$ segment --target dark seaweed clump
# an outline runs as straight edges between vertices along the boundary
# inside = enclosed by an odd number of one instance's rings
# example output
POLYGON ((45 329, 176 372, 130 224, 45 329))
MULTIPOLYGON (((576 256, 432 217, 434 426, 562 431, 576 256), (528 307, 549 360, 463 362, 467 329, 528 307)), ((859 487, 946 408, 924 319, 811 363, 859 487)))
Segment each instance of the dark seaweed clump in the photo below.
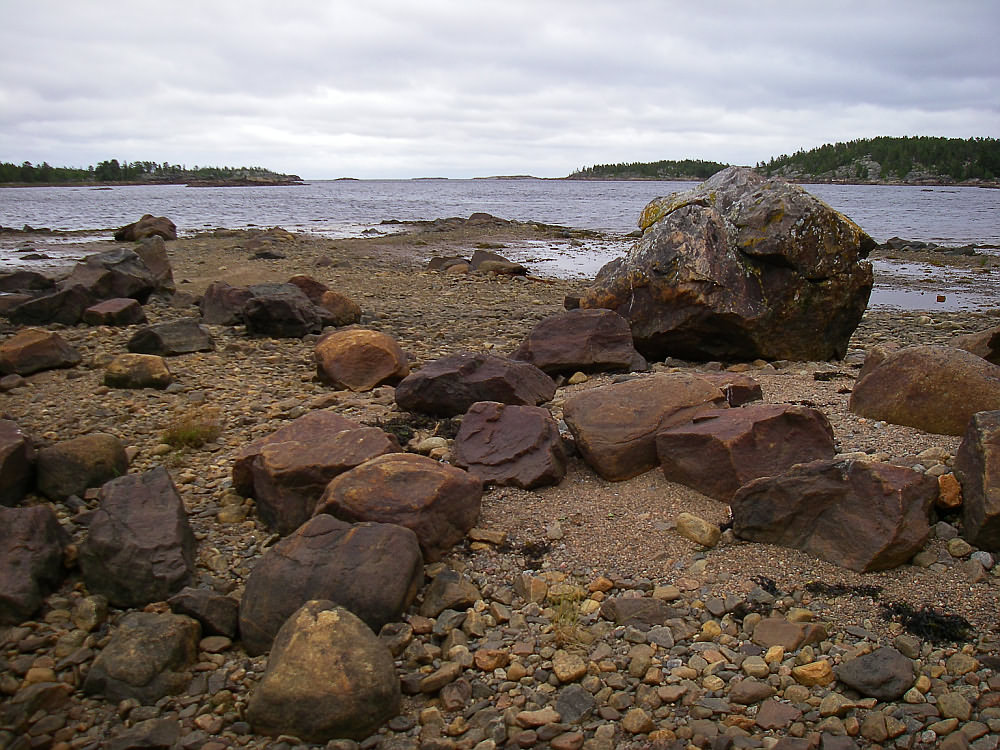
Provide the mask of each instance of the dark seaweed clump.
POLYGON ((899 621, 908 632, 933 643, 956 642, 966 642, 970 641, 972 625, 961 616, 944 613, 926 606, 916 610, 904 603, 894 602, 882 605, 883 619, 899 621))
POLYGON ((772 596, 778 596, 780 592, 775 581, 774 580, 764 576, 755 576, 750 579, 764 591, 772 596))
POLYGON ((425 415, 413 413, 406 413, 383 420, 378 418, 365 424, 379 428, 395 437, 401 446, 405 446, 415 435, 418 430, 432 430, 432 435, 448 439, 455 439, 462 421, 458 418, 436 419, 425 415))
POLYGON ((882 586, 872 585, 863 585, 851 586, 841 583, 830 584, 818 581, 809 581, 804 586, 805 590, 812 594, 829 598, 847 595, 857 597, 868 597, 874 600, 878 599, 882 590, 882 586))

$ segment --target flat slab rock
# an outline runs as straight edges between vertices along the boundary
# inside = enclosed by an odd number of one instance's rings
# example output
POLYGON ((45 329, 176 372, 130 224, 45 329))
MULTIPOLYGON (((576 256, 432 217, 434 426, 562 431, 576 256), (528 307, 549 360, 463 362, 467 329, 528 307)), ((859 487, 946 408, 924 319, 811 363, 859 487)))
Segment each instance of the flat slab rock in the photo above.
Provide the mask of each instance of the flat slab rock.
POLYGON ((5 374, 13 373, 25 376, 44 370, 73 367, 82 361, 82 357, 77 350, 56 333, 40 329, 26 328, 0 342, 0 373, 5 374))

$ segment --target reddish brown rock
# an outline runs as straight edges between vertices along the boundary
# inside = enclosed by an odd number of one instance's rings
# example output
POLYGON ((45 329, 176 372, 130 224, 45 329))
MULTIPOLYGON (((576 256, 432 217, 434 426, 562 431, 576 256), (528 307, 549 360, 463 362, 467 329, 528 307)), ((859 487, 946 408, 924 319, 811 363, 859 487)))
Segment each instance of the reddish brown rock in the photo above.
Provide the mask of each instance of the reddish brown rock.
POLYGON ((657 466, 656 433, 668 427, 688 422, 705 411, 726 407, 726 401, 718 386, 689 373, 673 373, 626 381, 581 392, 567 399, 564 406, 564 418, 576 440, 577 447, 588 464, 604 478, 613 481, 628 479, 657 466))
POLYGON ((323 293, 317 304, 324 311, 326 324, 340 327, 355 324, 360 321, 362 312, 360 306, 348 297, 332 290, 328 290, 323 293))
POLYGON ((734 373, 725 371, 715 372, 708 372, 698 370, 697 376, 714 384, 722 391, 730 407, 738 407, 756 401, 763 400, 762 386, 752 377, 744 373, 734 373))
POLYGON ((92 433, 41 448, 38 452, 36 466, 38 491, 50 499, 60 501, 72 495, 82 496, 88 488, 98 487, 110 480, 125 474, 129 466, 124 445, 116 436, 106 433, 92 433))
POLYGON ((83 311, 82 320, 89 325, 120 326, 127 326, 146 322, 146 317, 141 305, 137 300, 130 298, 113 298, 93 305, 83 311))
POLYGON ((176 225, 166 217, 155 217, 149 214, 144 214, 140 220, 122 227, 115 231, 114 239, 118 241, 137 241, 155 236, 159 236, 166 240, 177 240, 177 234, 176 225))
POLYGON ((475 249, 470 262, 471 269, 485 273, 490 272, 505 275, 526 275, 527 269, 522 265, 512 261, 496 253, 482 249, 475 249))
POLYGON ((533 365, 487 354, 462 353, 431 361, 399 383, 395 395, 397 403, 401 409, 444 417, 463 414, 477 401, 491 401, 514 405, 537 405, 551 400, 557 387, 550 377, 533 365))
POLYGON ((6 625, 19 623, 30 618, 42 604, 44 598, 60 584, 65 575, 63 560, 64 549, 70 540, 49 504, 21 508, 0 507, 0 624, 6 625))
POLYGON ((740 538, 794 548, 858 572, 883 570, 906 563, 922 548, 929 534, 929 510, 937 495, 937 482, 934 478, 907 468, 867 462, 830 460, 798 464, 782 475, 757 479, 739 489, 732 498, 735 534, 740 538))
POLYGON ((580 371, 589 372, 612 370, 646 370, 646 361, 635 349, 627 320, 617 313, 603 309, 577 309, 545 318, 536 325, 517 349, 510 355, 512 359, 529 362, 550 375, 580 371))
POLYGON ((454 464, 467 470, 484 482, 502 485, 511 485, 527 489, 559 483, 566 474, 566 457, 558 427, 547 410, 541 407, 504 405, 496 402, 477 402, 466 412, 455 440, 453 455, 454 464))
POLYGON ((963 510, 963 535, 973 546, 992 551, 1000 551, 1000 410, 976 413, 970 421, 954 460, 954 470, 962 486, 963 510))
POLYGON ((833 457, 836 453, 832 428, 822 412, 807 407, 787 404, 754 404, 743 407, 708 411, 695 418, 693 422, 668 428, 656 434, 657 455, 666 478, 697 490, 704 494, 727 503, 738 488, 755 478, 780 474, 795 464, 833 457))
POLYGON ((752 637, 753 642, 765 648, 769 648, 773 646, 781 646, 786 652, 791 653, 806 645, 823 641, 827 638, 828 634, 824 627, 818 624, 792 622, 782 617, 768 617, 759 621, 754 629, 752 637))
POLYGON ((234 287, 223 281, 214 281, 206 289, 198 305, 204 322, 211 325, 237 325, 243 322, 242 310, 245 304, 254 295, 247 287, 234 287))
POLYGON ((962 436, 971 417, 976 412, 1000 409, 1000 367, 966 351, 951 346, 910 346, 890 354, 872 367, 866 365, 853 389, 849 403, 850 411, 865 417, 918 428, 927 432, 962 436))
POLYGON ((368 521, 397 524, 415 531, 426 562, 434 562, 465 537, 466 532, 474 526, 479 516, 482 485, 478 478, 462 470, 419 455, 399 453, 380 456, 335 478, 328 486, 316 508, 316 514, 328 513, 343 520, 353 522, 368 521))
POLYGON ((56 333, 39 329, 29 328, 24 329, 0 342, 0 373, 6 374, 13 373, 24 376, 44 370, 72 367, 80 363, 82 358, 78 351, 56 333))
POLYGON ((306 297, 314 304, 319 304, 323 294, 329 289, 326 285, 319 281, 305 274, 298 274, 288 279, 288 283, 294 285, 299 288, 306 297))
POLYGON ((13 506, 18 504, 31 487, 34 479, 34 471, 35 451, 29 438, 23 433, 15 422, 5 419, 0 419, 0 505, 13 506))
POLYGON ((383 383, 395 383, 409 374, 409 367, 406 355, 393 338, 385 333, 362 328, 348 328, 333 332, 321 338, 315 345, 314 353, 319 379, 334 387, 347 389, 357 392, 368 391, 383 383))
POLYGON ((993 364, 1000 365, 1000 325, 995 327, 957 337, 951 341, 950 345, 967 351, 985 359, 993 364))
POLYGON ((7 316, 12 324, 26 326, 57 324, 74 325, 79 322, 85 309, 94 303, 94 299, 82 287, 74 286, 28 300, 8 309, 7 316))

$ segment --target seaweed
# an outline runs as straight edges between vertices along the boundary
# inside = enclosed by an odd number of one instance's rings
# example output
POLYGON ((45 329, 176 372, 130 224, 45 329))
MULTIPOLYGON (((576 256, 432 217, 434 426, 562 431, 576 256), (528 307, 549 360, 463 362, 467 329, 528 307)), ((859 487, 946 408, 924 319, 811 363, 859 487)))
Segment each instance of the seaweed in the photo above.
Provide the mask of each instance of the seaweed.
POLYGON ((418 430, 432 430, 432 435, 448 439, 455 439, 461 424, 461 420, 457 418, 438 419, 425 415, 409 412, 385 419, 376 419, 365 424, 376 427, 396 437, 401 446, 405 446, 416 434, 418 430))
POLYGON ((908 632, 933 643, 956 642, 969 642, 971 635, 972 625, 961 616, 945 613, 927 606, 916 611, 906 603, 894 602, 881 606, 883 619, 889 621, 898 620, 908 632))
POLYGON ((521 545, 520 553, 524 555, 530 566, 533 567, 542 560, 540 559, 551 550, 551 544, 547 542, 528 542, 521 545))
POLYGON ((780 592, 775 581, 762 575, 758 575, 751 578, 752 581, 756 584, 764 591, 772 596, 778 596, 780 592))
POLYGON ((804 586, 805 590, 812 594, 831 598, 841 596, 848 595, 858 597, 868 597, 874 600, 878 599, 882 590, 882 586, 872 585, 864 585, 850 586, 842 583, 830 584, 818 581, 809 581, 804 586))

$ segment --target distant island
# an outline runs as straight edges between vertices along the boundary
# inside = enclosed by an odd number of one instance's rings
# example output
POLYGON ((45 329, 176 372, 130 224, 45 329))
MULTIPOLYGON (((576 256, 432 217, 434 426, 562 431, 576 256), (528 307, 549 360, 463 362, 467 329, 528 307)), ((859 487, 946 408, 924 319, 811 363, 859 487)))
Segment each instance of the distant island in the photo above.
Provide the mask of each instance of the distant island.
MULTIPOLYGON (((781 177, 795 182, 818 183, 934 185, 964 184, 1000 187, 1000 140, 993 138, 960 139, 919 136, 915 137, 879 137, 825 145, 757 163, 753 168, 763 175, 781 177)), ((731 165, 716 162, 695 160, 644 162, 595 165, 572 172, 566 179, 577 180, 702 180, 731 165)))
POLYGON ((0 184, 29 186, 46 185, 109 185, 184 184, 192 187, 297 185, 303 183, 299 176, 276 173, 261 167, 191 167, 146 161, 120 162, 115 158, 84 168, 51 166, 45 162, 37 166, 25 161, 20 165, 0 161, 0 184))

